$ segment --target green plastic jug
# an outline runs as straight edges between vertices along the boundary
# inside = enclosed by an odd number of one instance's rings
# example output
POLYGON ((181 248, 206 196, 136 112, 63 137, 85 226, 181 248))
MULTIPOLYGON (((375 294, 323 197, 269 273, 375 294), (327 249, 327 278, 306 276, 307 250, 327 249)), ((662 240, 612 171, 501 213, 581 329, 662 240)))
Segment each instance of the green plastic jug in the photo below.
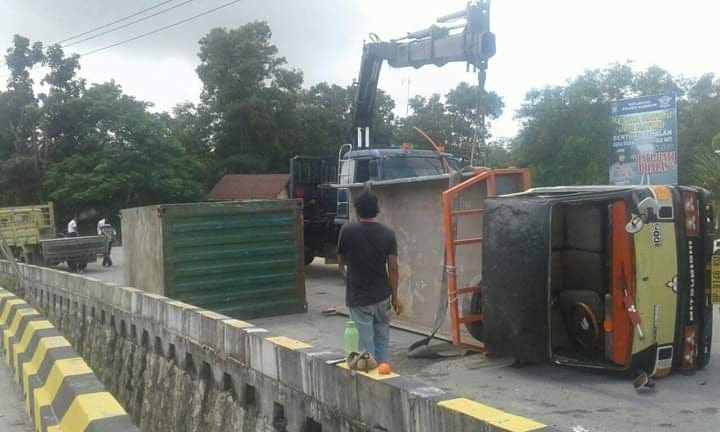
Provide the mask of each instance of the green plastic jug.
POLYGON ((357 352, 359 343, 359 334, 355 322, 351 320, 346 322, 345 332, 344 334, 345 352, 346 356, 353 352, 357 352))

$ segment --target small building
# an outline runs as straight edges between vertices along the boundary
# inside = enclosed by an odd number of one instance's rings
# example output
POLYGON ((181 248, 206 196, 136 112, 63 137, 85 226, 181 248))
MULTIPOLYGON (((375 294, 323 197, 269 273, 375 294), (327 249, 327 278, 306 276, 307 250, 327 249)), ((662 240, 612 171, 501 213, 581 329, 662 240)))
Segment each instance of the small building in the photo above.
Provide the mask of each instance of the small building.
POLYGON ((225 175, 213 188, 208 195, 208 199, 212 201, 240 200, 249 199, 288 199, 288 190, 289 174, 239 174, 237 175, 225 175))

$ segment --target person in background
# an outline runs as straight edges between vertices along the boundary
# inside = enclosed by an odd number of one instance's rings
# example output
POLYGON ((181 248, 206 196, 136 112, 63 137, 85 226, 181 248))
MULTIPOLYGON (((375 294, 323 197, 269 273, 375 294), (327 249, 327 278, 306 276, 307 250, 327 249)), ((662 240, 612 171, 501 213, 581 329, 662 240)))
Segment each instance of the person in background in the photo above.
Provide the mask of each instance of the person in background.
POLYGON ((106 236, 106 248, 105 252, 103 256, 103 260, 102 265, 108 267, 112 266, 111 251, 113 242, 117 234, 116 231, 112 225, 108 223, 106 218, 102 218, 98 223, 97 230, 99 235, 106 236))
POLYGON ((97 226, 97 235, 104 235, 102 230, 101 228, 105 225, 107 224, 106 219, 104 216, 103 218, 98 221, 97 226))
POLYGON ((67 226, 67 233, 68 237, 75 237, 79 236, 78 229, 77 220, 77 216, 74 216, 70 221, 67 226))
POLYGON ((338 264, 342 270, 343 265, 347 265, 346 289, 346 303, 350 310, 350 319, 355 321, 359 336, 359 349, 372 355, 378 363, 387 362, 389 358, 389 324, 391 307, 398 315, 402 310, 402 305, 398 297, 398 254, 396 236, 392 229, 380 223, 375 219, 380 210, 377 197, 367 186, 353 201, 360 222, 347 223, 341 229, 338 245, 338 264))

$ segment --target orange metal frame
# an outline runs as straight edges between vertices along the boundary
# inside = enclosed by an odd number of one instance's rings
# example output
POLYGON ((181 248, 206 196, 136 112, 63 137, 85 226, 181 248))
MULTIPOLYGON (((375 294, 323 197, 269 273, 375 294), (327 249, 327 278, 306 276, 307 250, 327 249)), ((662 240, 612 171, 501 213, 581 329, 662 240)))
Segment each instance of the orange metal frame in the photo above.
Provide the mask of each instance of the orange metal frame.
POLYGON ((487 184, 487 197, 496 196, 496 177, 508 175, 521 176, 521 186, 523 191, 530 188, 530 176, 528 169, 509 168, 507 169, 488 170, 479 173, 461 183, 450 188, 442 194, 444 223, 446 261, 446 270, 448 277, 448 301, 450 309, 451 325, 451 333, 453 344, 460 347, 480 351, 485 351, 483 346, 462 341, 461 336, 460 326, 464 324, 482 321, 482 315, 461 316, 458 301, 460 295, 470 294, 480 292, 480 287, 457 287, 456 254, 456 247, 471 244, 483 243, 482 237, 459 239, 455 238, 453 227, 454 218, 466 216, 482 215, 486 209, 475 209, 453 210, 453 201, 458 194, 470 188, 483 183, 487 184))

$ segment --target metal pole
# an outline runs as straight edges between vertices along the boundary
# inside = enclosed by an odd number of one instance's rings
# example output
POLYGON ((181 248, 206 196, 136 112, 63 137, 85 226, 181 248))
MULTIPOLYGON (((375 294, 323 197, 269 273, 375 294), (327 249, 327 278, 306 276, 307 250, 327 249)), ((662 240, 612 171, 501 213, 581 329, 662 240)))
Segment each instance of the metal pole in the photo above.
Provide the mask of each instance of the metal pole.
POLYGON ((16 274, 17 280, 16 292, 20 297, 24 297, 26 285, 22 274, 19 267, 16 262, 11 250, 2 233, 2 230, 0 230, 0 251, 5 258, 13 269, 16 274))

